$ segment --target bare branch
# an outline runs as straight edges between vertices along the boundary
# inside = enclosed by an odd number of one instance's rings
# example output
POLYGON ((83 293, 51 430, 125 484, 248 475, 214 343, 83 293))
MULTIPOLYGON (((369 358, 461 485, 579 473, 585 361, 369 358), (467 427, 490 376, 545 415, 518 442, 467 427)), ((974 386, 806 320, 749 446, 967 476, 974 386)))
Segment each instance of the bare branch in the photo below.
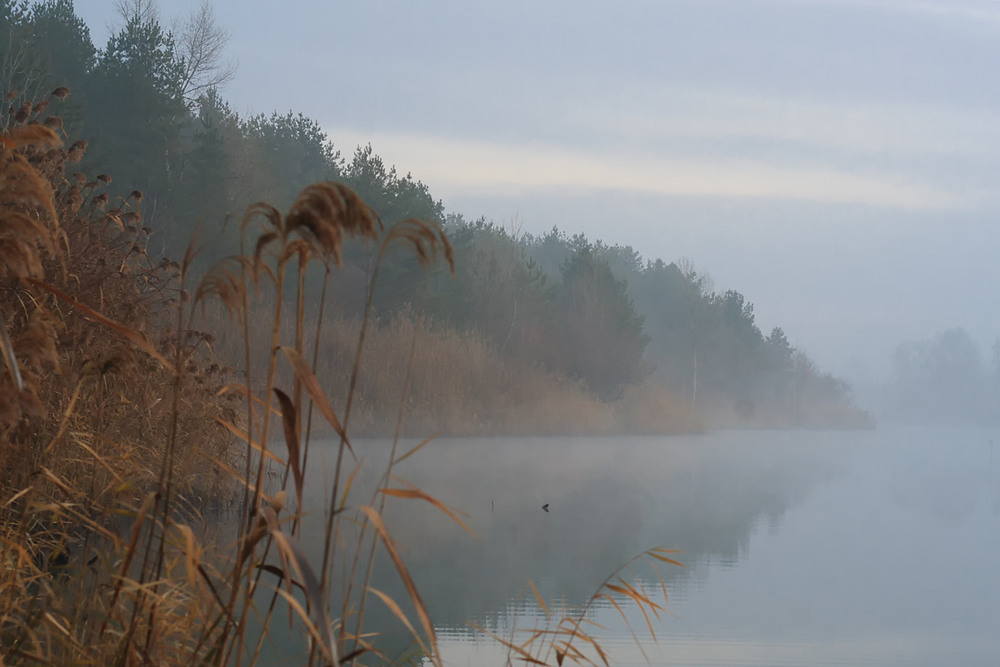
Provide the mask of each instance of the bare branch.
POLYGON ((137 19, 142 23, 159 20, 159 12, 156 0, 114 0, 114 9, 122 21, 127 22, 133 19, 137 19))
POLYGON ((200 6, 192 11, 188 19, 174 29, 177 49, 184 62, 183 97, 188 104, 192 104, 205 92, 211 88, 221 88, 235 76, 237 66, 234 60, 224 60, 224 50, 229 38, 229 32, 216 23, 210 0, 202 0, 200 6))
POLYGON ((37 58, 32 56, 29 40, 27 34, 21 34, 23 26, 19 25, 17 21, 11 21, 6 34, 0 35, 0 95, 8 98, 0 97, 0 128, 9 129, 13 120, 13 109, 18 109, 26 102, 38 102, 43 89, 44 71, 40 66, 37 58))

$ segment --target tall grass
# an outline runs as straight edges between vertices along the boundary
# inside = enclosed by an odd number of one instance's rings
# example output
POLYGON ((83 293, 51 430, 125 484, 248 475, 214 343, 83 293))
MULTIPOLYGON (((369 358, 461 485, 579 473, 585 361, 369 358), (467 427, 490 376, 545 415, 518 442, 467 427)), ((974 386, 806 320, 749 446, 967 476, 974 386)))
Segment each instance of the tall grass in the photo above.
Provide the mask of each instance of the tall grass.
MULTIPOLYGON (((411 379, 405 402, 404 434, 415 438, 431 432, 450 436, 533 434, 659 434, 696 432, 704 427, 688 402, 653 382, 629 388, 621 399, 607 404, 582 385, 526 359, 503 353, 494 341, 475 330, 460 330, 428 319, 419 324, 415 313, 404 311, 368 325, 355 392, 351 421, 354 434, 377 436, 392 435, 398 415, 404 376, 408 371, 411 379), (417 338, 419 342, 411 362, 409 342, 417 338)), ((362 320, 335 316, 325 323, 319 335, 316 374, 328 384, 330 400, 336 405, 345 404, 355 357, 362 320)), ((221 357, 232 358, 240 356, 243 342, 235 329, 226 332, 221 323, 210 328, 221 331, 216 347, 221 357)), ((255 348, 266 347, 264 330, 257 329, 255 348)), ((290 370, 279 371, 279 383, 292 380, 290 370)), ((315 332, 315 320, 307 315, 307 332, 315 332)), ((255 320, 266 320, 271 313, 258 313, 255 320)), ((306 346, 315 343, 309 335, 306 346)), ((319 433, 330 434, 329 427, 319 433)))
MULTIPOLYGON (((389 501, 428 502, 464 525, 458 515, 433 497, 394 478, 394 466, 417 451, 397 449, 404 421, 437 405, 428 426, 459 419, 468 406, 452 387, 476 388, 471 379, 447 373, 457 355, 468 356, 475 376, 501 372, 482 341, 446 331, 424 338, 420 314, 380 328, 370 324, 371 303, 387 251, 404 246, 421 265, 454 261, 450 241, 435 224, 410 219, 385 230, 377 215, 343 184, 321 183, 305 188, 286 213, 260 202, 242 220, 242 253, 221 262, 196 283, 188 284, 197 246, 193 243, 180 264, 153 261, 146 252, 139 191, 115 202, 104 190, 111 178, 65 173, 86 147, 80 142, 62 149, 57 122, 41 116, 44 103, 27 109, 0 139, 0 339, 4 367, 0 382, 0 663, 127 665, 169 664, 256 665, 273 625, 286 622, 298 631, 309 664, 376 663, 385 659, 364 623, 371 604, 384 605, 412 634, 425 660, 442 665, 432 621, 382 516, 389 501), (306 317, 305 274, 312 264, 333 280, 344 241, 353 237, 375 245, 379 251, 363 319, 328 327, 324 302, 316 316, 306 317), (371 423, 389 416, 373 412, 392 401, 398 405, 393 449, 374 495, 360 500, 352 487, 361 459, 349 435, 355 422, 371 423), (322 423, 340 439, 330 483, 320 507, 306 506, 305 481, 313 435, 322 423), (221 306, 242 345, 242 376, 221 366, 212 356, 213 337, 200 332, 206 314, 221 306), (377 588, 372 576, 377 550, 386 553, 406 592, 406 601, 394 600, 377 588), (216 539, 205 530, 205 509, 213 501, 231 507, 232 539, 216 539), (304 514, 321 517, 323 556, 311 558, 301 546, 304 514), (319 350, 340 347, 350 363, 328 368, 319 350), (267 292, 277 295, 266 317, 254 302, 267 292), (358 336, 353 346, 337 338, 349 330, 358 336), (395 397, 377 393, 395 386, 395 397)), ((515 658, 541 664, 588 660, 576 646, 588 644, 606 664, 598 642, 584 630, 585 609, 578 618, 569 614, 525 644, 505 639, 515 658)), ((662 608, 645 592, 618 578, 606 580, 594 597, 623 596, 653 615, 662 608)), ((548 385, 523 386, 519 369, 510 369, 508 387, 542 397, 548 385)), ((673 562, 660 550, 648 557, 673 562)))

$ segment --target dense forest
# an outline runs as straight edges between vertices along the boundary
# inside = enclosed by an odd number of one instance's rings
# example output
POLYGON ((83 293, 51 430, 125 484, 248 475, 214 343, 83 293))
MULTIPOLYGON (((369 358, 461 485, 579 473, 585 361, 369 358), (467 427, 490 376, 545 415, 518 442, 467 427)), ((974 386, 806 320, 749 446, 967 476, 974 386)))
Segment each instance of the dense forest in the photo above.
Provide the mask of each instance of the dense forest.
MULTIPOLYGON (((137 190, 143 193, 142 216, 151 254, 182 257, 194 237, 199 240, 195 274, 239 250, 242 213, 254 202, 267 201, 283 211, 305 185, 330 180, 348 185, 390 226, 408 217, 430 220, 443 226, 455 250, 455 276, 444 266, 427 271, 409 256, 384 265, 375 288, 374 312, 385 341, 369 365, 405 363, 403 332, 412 331, 415 313, 426 313, 422 349, 436 371, 413 377, 411 413, 428 415, 418 426, 455 432, 593 430, 676 431, 705 426, 871 426, 871 417, 853 405, 848 384, 822 371, 776 327, 767 335, 756 326, 752 302, 735 290, 716 292, 709 277, 687 265, 643 257, 638 250, 566 233, 573 221, 555 221, 549 233, 537 235, 447 210, 423 182, 384 163, 369 144, 344 155, 314 119, 294 110, 244 116, 231 108, 220 92, 236 71, 225 55, 225 29, 216 24, 209 4, 167 26, 150 0, 118 2, 119 19, 106 45, 96 46, 70 0, 36 2, 1 0, 2 89, 12 91, 0 119, 6 128, 43 92, 65 86, 72 92, 58 110, 65 143, 83 152, 81 172, 110 175, 108 197, 121 201, 137 190)), ((358 242, 345 245, 341 265, 327 288, 317 272, 305 276, 315 304, 324 297, 346 331, 358 326, 373 268, 373 245, 358 242)), ((383 386, 399 384, 399 373, 387 367, 381 380, 358 388, 371 429, 391 415, 393 398, 383 386)), ((335 382, 345 375, 343 345, 332 337, 321 342, 327 366, 321 375, 335 382)), ((219 318, 218 352, 226 354, 225 325, 219 318)))

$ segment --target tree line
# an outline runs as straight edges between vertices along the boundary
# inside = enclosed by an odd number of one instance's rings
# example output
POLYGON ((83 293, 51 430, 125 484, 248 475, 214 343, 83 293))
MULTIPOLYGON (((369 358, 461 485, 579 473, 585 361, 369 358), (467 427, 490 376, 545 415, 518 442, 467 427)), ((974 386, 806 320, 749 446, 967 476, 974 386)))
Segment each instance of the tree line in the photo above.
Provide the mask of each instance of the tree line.
MULTIPOLYGON (((415 216, 444 226, 456 251, 456 275, 422 271, 410 257, 386 264, 380 274, 374 301, 376 317, 386 320, 423 307, 433 325, 483 333, 502 354, 531 362, 580 385, 607 402, 620 398, 627 388, 646 382, 662 383, 684 401, 718 416, 721 423, 847 425, 869 425, 870 417, 854 408, 848 384, 818 369, 806 355, 792 347, 781 327, 764 335, 755 323, 752 303, 737 291, 714 292, 710 278, 685 265, 644 258, 634 249, 553 230, 539 235, 520 233, 482 218, 473 220, 447 210, 422 182, 389 166, 367 145, 345 157, 313 118, 293 110, 245 116, 233 110, 220 91, 236 70, 224 57, 226 31, 216 24, 209 3, 166 28, 152 0, 118 0, 118 24, 103 47, 97 47, 70 0, 0 0, 0 30, 3 89, 11 92, 0 119, 6 126, 38 92, 65 85, 73 91, 60 115, 67 140, 85 139, 90 143, 81 170, 112 175, 112 193, 144 192, 144 220, 165 255, 180 256, 196 231, 205 242, 200 258, 202 268, 239 248, 239 218, 250 203, 264 200, 283 210, 306 184, 329 179, 348 184, 376 211, 387 226, 415 216)), ((346 315, 358 315, 366 302, 366 285, 373 269, 373 247, 349 244, 329 298, 346 315)))
POLYGON ((891 377, 888 383, 873 392, 873 399, 881 402, 880 409, 888 418, 907 422, 996 425, 1000 414, 1000 338, 996 338, 990 348, 989 358, 985 359, 979 344, 967 330, 961 327, 952 327, 925 339, 903 341, 896 346, 891 361, 891 377))

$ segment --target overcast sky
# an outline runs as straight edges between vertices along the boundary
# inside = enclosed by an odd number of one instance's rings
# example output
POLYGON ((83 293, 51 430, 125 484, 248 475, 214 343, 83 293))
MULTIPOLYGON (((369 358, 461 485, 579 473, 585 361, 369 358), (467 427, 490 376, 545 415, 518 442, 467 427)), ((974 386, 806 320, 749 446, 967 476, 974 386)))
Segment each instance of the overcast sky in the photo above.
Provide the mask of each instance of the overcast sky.
MULTIPOLYGON (((758 324, 765 333, 778 324, 826 370, 863 380, 887 373, 891 352, 901 340, 927 338, 949 327, 964 326, 980 341, 985 361, 1000 330, 1000 4, 997 0, 726 0, 659 1, 507 0, 503 2, 335 0, 216 0, 216 18, 231 34, 229 53, 239 62, 238 76, 222 93, 239 112, 300 111, 318 121, 346 156, 368 141, 385 160, 424 182, 449 210, 538 233, 557 225, 568 232, 632 246, 646 258, 687 259, 713 277, 716 290, 737 289, 755 304, 758 324)), ((113 0, 75 0, 99 47, 106 41, 113 0)), ((159 6, 165 25, 198 3, 179 0, 159 6)))

